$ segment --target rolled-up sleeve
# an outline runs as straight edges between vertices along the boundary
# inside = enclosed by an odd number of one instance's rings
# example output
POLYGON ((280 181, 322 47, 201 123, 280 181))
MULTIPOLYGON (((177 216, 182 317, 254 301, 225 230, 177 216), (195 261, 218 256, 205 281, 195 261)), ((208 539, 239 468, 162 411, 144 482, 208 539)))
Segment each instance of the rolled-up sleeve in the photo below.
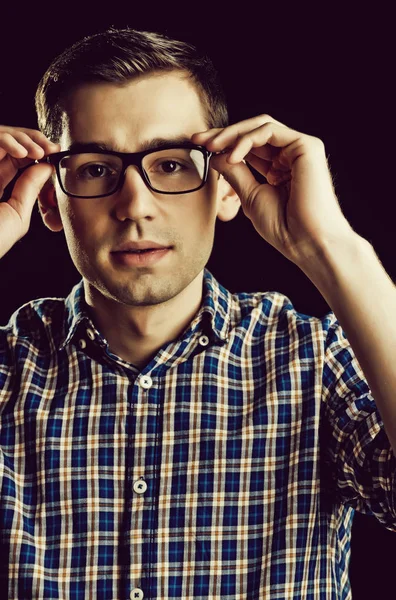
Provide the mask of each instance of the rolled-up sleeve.
POLYGON ((335 317, 328 330, 323 371, 323 384, 321 430, 322 453, 325 464, 330 467, 332 483, 343 502, 362 513, 375 516, 387 528, 396 532, 395 476, 396 470, 396 460, 390 443, 387 437, 381 417, 361 368, 342 328, 335 317))

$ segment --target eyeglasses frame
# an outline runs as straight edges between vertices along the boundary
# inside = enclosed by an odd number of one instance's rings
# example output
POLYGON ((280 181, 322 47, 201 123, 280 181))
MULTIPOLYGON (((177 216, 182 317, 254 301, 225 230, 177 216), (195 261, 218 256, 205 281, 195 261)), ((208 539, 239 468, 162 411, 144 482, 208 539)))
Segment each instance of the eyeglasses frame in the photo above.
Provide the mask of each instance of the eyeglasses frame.
POLYGON ((206 184, 209 170, 209 162, 212 155, 222 154, 229 150, 224 150, 220 152, 213 152, 209 151, 203 146, 194 144, 191 142, 182 142, 177 144, 173 143, 160 146, 156 148, 134 153, 125 153, 112 150, 106 150, 93 147, 92 150, 88 148, 82 151, 76 150, 53 153, 42 159, 34 161, 38 163, 46 162, 55 166, 58 181, 63 193, 71 197, 88 199, 91 198, 100 198, 109 196, 120 190, 125 182, 126 170, 131 165, 137 166, 143 180, 151 190, 158 193, 172 195, 190 193, 199 190, 206 184), (94 154, 117 156, 122 160, 122 168, 117 185, 111 192, 97 196, 83 196, 73 195, 66 191, 61 180, 59 163, 66 156, 81 154, 94 154), (193 149, 201 151, 205 160, 203 179, 200 185, 193 189, 180 192, 164 192, 153 187, 150 182, 147 174, 143 168, 142 163, 145 156, 163 150, 174 149, 181 148, 193 149))

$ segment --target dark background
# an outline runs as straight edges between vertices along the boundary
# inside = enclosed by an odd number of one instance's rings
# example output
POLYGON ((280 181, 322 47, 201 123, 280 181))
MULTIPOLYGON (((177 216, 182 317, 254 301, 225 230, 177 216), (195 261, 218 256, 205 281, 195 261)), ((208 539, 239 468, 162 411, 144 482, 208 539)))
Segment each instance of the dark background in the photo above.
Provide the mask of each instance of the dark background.
MULTIPOLYGON (((294 129, 320 137, 324 142, 342 209, 356 231, 371 242, 388 273, 395 280, 396 270, 395 249, 393 161, 394 64, 393 19, 371 5, 354 13, 322 2, 313 9, 283 5, 278 8, 240 4, 188 3, 160 3, 138 8, 131 2, 126 9, 80 2, 77 6, 55 3, 50 7, 40 4, 28 8, 22 5, 1 10, 0 63, 0 124, 36 128, 33 98, 37 83, 53 58, 74 41, 112 25, 155 31, 196 44, 211 56, 220 74, 229 101, 230 121, 234 122, 262 113, 267 113, 294 129)), ((218 223, 215 245, 208 267, 221 283, 233 291, 277 290, 289 296, 299 312, 320 316, 328 310, 327 304, 304 274, 261 239, 241 211, 233 223, 218 223)), ((63 233, 54 234, 45 228, 35 206, 30 231, 0 262, 0 324, 5 324, 14 310, 31 299, 45 296, 65 297, 80 277, 69 258, 63 233)), ((372 518, 356 514, 353 528, 351 573, 353 600, 394 598, 393 572, 396 555, 396 535, 382 527, 372 518)))

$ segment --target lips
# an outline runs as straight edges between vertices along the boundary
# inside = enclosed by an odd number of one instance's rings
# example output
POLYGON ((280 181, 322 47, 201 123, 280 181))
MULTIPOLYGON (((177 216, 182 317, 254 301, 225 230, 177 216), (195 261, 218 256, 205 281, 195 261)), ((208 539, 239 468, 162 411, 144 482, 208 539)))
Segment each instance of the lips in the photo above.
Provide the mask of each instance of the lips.
POLYGON ((149 241, 127 242, 122 244, 111 252, 116 253, 124 253, 128 252, 133 253, 138 253, 146 251, 155 250, 162 250, 170 248, 170 246, 161 245, 156 242, 147 240, 149 241))
POLYGON ((111 252, 113 265, 117 268, 128 269, 132 268, 137 269, 150 269, 159 263, 166 260, 172 251, 172 247, 163 246, 153 242, 141 242, 139 243, 128 243, 121 246, 115 251, 111 252))

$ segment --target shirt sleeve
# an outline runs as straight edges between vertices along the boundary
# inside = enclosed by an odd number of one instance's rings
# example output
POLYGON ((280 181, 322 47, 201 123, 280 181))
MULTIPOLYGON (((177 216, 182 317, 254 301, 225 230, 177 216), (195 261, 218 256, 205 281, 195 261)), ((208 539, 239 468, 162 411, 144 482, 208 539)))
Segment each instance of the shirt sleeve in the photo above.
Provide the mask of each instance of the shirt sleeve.
POLYGON ((324 356, 321 416, 321 439, 322 457, 329 469, 332 488, 342 501, 362 513, 374 516, 388 529, 396 532, 395 486, 396 460, 390 443, 386 434, 382 420, 364 375, 344 332, 332 312, 327 324, 328 330, 324 356))

